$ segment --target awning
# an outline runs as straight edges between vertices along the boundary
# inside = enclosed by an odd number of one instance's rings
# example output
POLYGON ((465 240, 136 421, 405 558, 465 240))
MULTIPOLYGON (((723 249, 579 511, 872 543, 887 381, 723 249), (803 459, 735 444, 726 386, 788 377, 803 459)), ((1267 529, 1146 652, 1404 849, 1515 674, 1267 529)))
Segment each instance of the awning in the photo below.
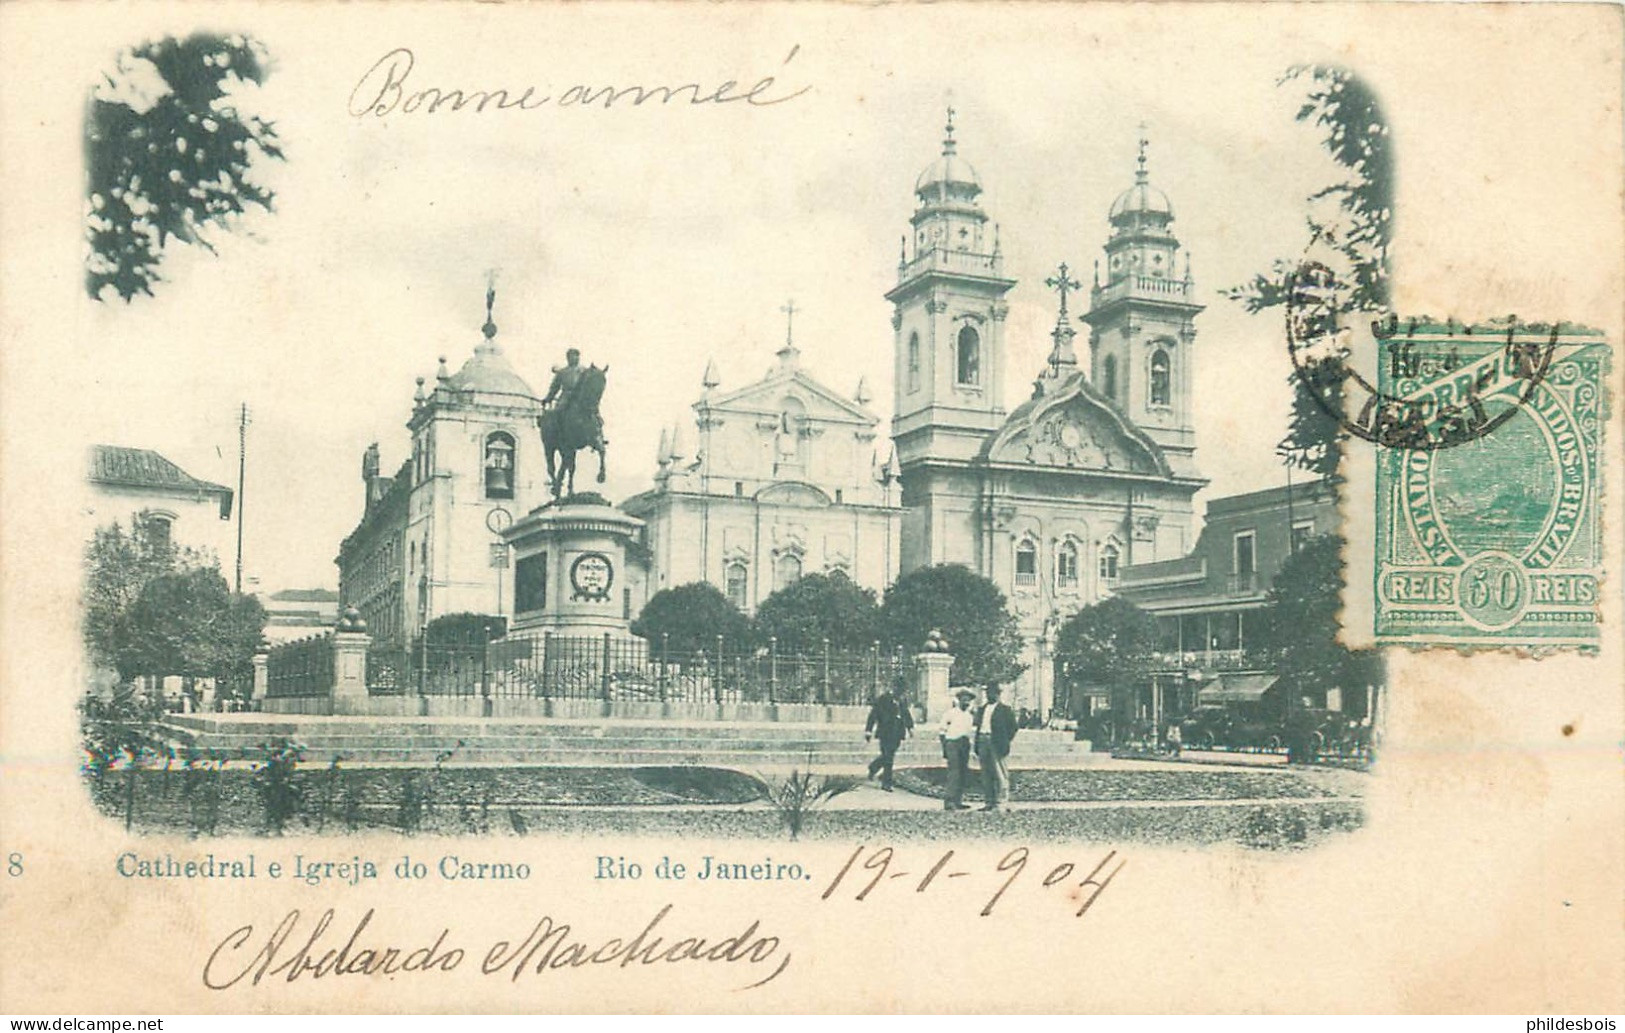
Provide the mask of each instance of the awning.
POLYGON ((1257 702, 1278 680, 1278 676, 1273 674, 1226 674, 1199 689, 1197 704, 1238 703, 1257 702))

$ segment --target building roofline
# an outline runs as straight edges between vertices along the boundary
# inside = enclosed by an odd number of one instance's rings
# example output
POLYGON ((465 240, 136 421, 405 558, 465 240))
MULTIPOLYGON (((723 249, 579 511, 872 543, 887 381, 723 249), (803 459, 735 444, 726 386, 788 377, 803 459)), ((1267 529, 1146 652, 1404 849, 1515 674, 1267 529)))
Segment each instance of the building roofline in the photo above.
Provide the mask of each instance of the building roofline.
POLYGON ((191 490, 202 494, 219 495, 229 498, 235 493, 231 488, 195 477, 156 450, 95 443, 90 450, 88 479, 91 483, 162 490, 191 490), (146 466, 145 472, 137 467, 146 466))
POLYGON ((1311 496, 1331 495, 1331 486, 1325 478, 1316 478, 1305 482, 1282 485, 1231 495, 1217 497, 1207 500, 1206 509, 1207 514, 1236 512, 1256 508, 1264 508, 1285 503, 1288 497, 1307 499, 1311 496))

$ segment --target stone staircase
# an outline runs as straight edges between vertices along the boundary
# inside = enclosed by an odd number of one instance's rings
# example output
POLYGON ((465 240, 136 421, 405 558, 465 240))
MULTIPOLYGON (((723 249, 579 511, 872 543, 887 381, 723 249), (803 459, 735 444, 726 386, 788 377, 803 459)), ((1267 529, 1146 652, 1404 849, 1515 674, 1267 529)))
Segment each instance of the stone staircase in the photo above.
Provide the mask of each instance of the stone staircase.
MULTIPOLYGON (((452 749, 447 765, 712 766, 757 771, 810 767, 827 772, 860 770, 878 751, 873 744, 864 742, 861 725, 757 722, 678 722, 609 718, 587 719, 430 719, 415 717, 311 717, 247 713, 237 714, 171 715, 165 727, 175 743, 220 750, 235 758, 273 738, 288 737, 304 745, 307 763, 326 764, 338 756, 350 765, 433 765, 440 754, 452 749)), ((1073 768, 1100 762, 1087 743, 1073 740, 1071 733, 1023 729, 1014 742, 1011 762, 1021 768, 1073 768)), ((943 763, 933 728, 927 723, 919 737, 905 741, 898 752, 897 766, 934 766, 943 763)))

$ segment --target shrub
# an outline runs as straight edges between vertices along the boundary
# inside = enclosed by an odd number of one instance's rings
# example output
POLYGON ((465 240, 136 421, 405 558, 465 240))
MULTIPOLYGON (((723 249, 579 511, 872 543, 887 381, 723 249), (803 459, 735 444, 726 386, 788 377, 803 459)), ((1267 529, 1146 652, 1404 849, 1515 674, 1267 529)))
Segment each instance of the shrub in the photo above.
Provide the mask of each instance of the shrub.
POLYGON ((276 835, 281 835, 290 819, 298 813, 303 797, 303 789, 295 779, 295 770, 304 757, 305 748, 300 744, 284 736, 259 745, 262 759, 255 765, 253 783, 260 800, 266 829, 276 835))
POLYGON ((749 623, 743 614, 712 584, 697 582, 659 591, 651 598, 631 626, 633 633, 650 641, 652 647, 658 649, 666 635, 665 645, 672 653, 689 653, 714 650, 716 639, 720 636, 732 647, 749 639, 749 623))
POLYGON ((790 834, 792 840, 797 840, 809 815, 833 799, 856 788, 858 780, 849 776, 816 776, 811 772, 812 756, 808 755, 808 771, 793 770, 782 782, 770 783, 769 800, 790 834))
POLYGON ((1008 610, 1006 598, 993 582, 956 563, 918 569, 900 577, 887 591, 881 613, 887 643, 912 653, 921 649, 932 629, 941 630, 955 659, 951 677, 956 684, 1011 681, 1026 668, 1019 660, 1022 643, 1015 616, 1008 610))
POLYGON ((866 650, 882 637, 880 612, 874 591, 857 585, 844 572, 836 571, 829 574, 810 573, 772 594, 759 605, 755 621, 756 638, 760 641, 775 637, 782 652, 817 653, 826 641, 836 650, 866 650))

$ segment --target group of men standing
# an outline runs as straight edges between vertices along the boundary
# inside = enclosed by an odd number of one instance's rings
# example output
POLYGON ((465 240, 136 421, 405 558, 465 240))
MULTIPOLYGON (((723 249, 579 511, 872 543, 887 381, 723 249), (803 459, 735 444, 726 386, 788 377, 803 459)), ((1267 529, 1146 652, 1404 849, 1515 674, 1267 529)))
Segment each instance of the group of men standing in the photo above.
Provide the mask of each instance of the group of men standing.
MULTIPOLYGON (((1001 701, 1001 685, 990 682, 985 688, 985 702, 974 710, 970 709, 978 694, 967 688, 958 689, 953 703, 937 727, 947 771, 944 804, 945 810, 968 810, 963 798, 972 753, 978 759, 983 783, 984 811, 996 811, 1009 801, 1008 755, 1018 727, 1013 709, 1001 701)), ((893 765, 899 744, 913 731, 914 721, 907 705, 895 691, 887 691, 873 701, 866 725, 866 739, 878 739, 880 754, 869 764, 869 778, 879 777, 882 790, 893 791, 893 765)))

